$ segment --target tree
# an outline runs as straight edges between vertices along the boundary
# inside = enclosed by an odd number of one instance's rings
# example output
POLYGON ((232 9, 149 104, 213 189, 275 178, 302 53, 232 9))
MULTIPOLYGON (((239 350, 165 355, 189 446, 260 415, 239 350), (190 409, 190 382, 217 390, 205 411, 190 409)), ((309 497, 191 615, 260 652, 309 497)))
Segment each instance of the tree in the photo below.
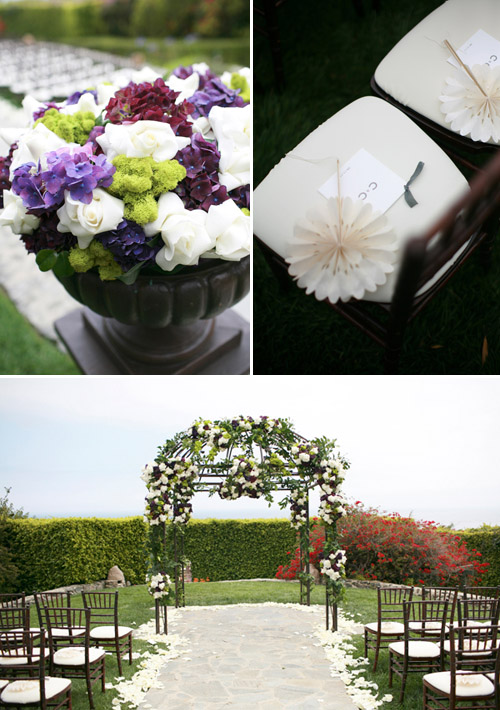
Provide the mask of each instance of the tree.
POLYGON ((5 494, 0 499, 0 592, 10 592, 14 590, 19 571, 14 561, 14 554, 10 548, 8 538, 7 521, 13 519, 20 519, 30 517, 22 508, 16 509, 9 499, 11 488, 4 488, 5 494))

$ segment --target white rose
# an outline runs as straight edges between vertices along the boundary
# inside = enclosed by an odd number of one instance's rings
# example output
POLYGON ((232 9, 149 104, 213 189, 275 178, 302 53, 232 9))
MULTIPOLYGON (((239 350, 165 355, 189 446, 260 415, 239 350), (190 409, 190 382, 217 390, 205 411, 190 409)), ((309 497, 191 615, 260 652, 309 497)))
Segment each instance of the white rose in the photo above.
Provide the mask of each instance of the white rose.
POLYGON ((158 162, 174 158, 177 152, 190 144, 190 138, 176 136, 169 124, 156 121, 138 121, 132 124, 120 125, 108 123, 103 134, 96 139, 110 161, 118 155, 122 154, 128 157, 135 157, 139 158, 150 156, 158 162))
POLYGON ((158 202, 158 217, 155 221, 144 225, 144 231, 149 238, 160 232, 165 245, 158 253, 156 257, 156 262, 164 271, 170 271, 179 264, 188 265, 197 265, 200 256, 214 246, 213 241, 207 232, 205 225, 207 213, 202 210, 186 210, 180 197, 173 192, 162 194, 158 202))
POLYGON ((103 83, 99 83, 96 88, 97 92, 97 103, 106 107, 110 100, 119 89, 120 87, 115 84, 103 83))
POLYGON ((69 145, 73 147, 77 144, 69 144, 47 128, 44 124, 40 123, 20 136, 18 140, 18 147, 13 153, 13 159, 10 168, 10 178, 12 179, 16 168, 26 163, 33 163, 37 164, 41 156, 48 151, 53 151, 69 145))
POLYGON ((15 234, 20 234, 31 235, 34 230, 38 228, 40 221, 38 217, 28 214, 21 198, 10 190, 3 190, 4 209, 0 211, 0 226, 9 226, 15 234))
POLYGON ((217 257, 229 260, 239 260, 246 256, 250 253, 250 217, 244 214, 233 200, 227 200, 220 204, 210 206, 206 222, 207 232, 215 243, 215 251, 205 256, 217 257))
POLYGON ((310 458, 309 454, 305 453, 300 453, 298 458, 303 462, 309 462, 310 458))
POLYGON ((88 205, 72 198, 69 192, 65 190, 65 201, 62 207, 56 211, 60 221, 57 228, 61 233, 70 232, 77 237, 79 247, 83 249, 87 248, 95 235, 116 228, 123 219, 124 211, 124 205, 123 201, 110 195, 102 189, 98 188, 93 191, 92 201, 88 205))
POLYGON ((174 91, 180 93, 176 100, 176 104, 180 104, 183 101, 190 98, 198 90, 199 84, 199 74, 193 71, 193 74, 185 79, 182 79, 173 74, 165 82, 167 86, 174 91))
POLYGON ((250 143, 251 105, 243 107, 222 107, 214 106, 211 110, 208 117, 217 141, 218 149, 221 155, 219 167, 219 175, 220 183, 226 186, 228 191, 240 186, 248 184, 250 180, 250 143))
POLYGON ((132 72, 131 80, 135 83, 139 84, 144 82, 153 83, 159 78, 162 78, 162 74, 158 73, 158 71, 148 66, 144 66, 141 70, 136 70, 132 72))
POLYGON ((208 141, 212 141, 215 140, 215 136, 212 130, 209 120, 205 116, 201 116, 195 119, 191 115, 187 118, 192 124, 192 129, 193 133, 200 133, 203 138, 208 141))
POLYGON ((77 103, 69 105, 63 105, 60 110, 61 114, 71 115, 77 112, 90 112, 96 117, 100 115, 104 109, 106 105, 98 105, 95 100, 93 94, 89 92, 85 92, 80 97, 77 103))

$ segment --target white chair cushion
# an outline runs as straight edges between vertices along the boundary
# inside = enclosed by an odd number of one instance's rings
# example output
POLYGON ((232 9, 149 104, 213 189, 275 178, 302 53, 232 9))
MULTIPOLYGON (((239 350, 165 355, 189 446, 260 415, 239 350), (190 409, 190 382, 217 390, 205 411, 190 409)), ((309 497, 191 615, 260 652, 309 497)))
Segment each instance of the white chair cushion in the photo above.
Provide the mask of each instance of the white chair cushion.
MULTIPOLYGON (((40 688, 38 680, 18 680, 10 683, 1 693, 0 698, 3 703, 22 704, 36 703, 40 701, 40 688)), ((61 678, 45 677, 45 693, 48 701, 68 689, 71 685, 71 681, 61 678)))
POLYGON ((423 633, 427 633, 436 635, 436 632, 441 632, 441 622, 425 622, 425 627, 423 626, 423 622, 419 621, 414 622, 409 622, 409 628, 413 631, 423 631, 423 633))
MULTIPOLYGON (((481 674, 472 674, 464 676, 457 674, 456 683, 456 696, 460 697, 489 696, 494 692, 494 687, 490 680, 481 674)), ((451 675, 449 671, 443 671, 424 675, 423 678, 427 683, 437 690, 444 693, 449 694, 451 689, 451 675)))
MULTIPOLYGON (((475 656, 486 655, 491 655, 492 642, 482 641, 479 645, 479 651, 478 648, 478 642, 473 639, 464 639, 463 649, 464 653, 463 655, 471 655, 475 656), (489 650, 482 650, 484 649, 491 649, 489 650)), ((446 653, 450 653, 451 644, 450 640, 445 640, 443 646, 443 648, 446 653)), ((455 648, 458 648, 458 643, 455 643, 455 648)))
MULTIPOLYGON (((353 102, 322 124, 280 161, 256 189, 254 195, 254 233, 268 246, 283 258, 286 254, 286 245, 293 234, 295 222, 304 217, 309 209, 323 198, 317 190, 336 172, 336 158, 343 164, 363 147, 407 182, 420 160, 425 164, 421 173, 411 186, 411 191, 418 203, 414 208, 409 207, 402 196, 386 211, 386 217, 396 233, 399 258, 405 243, 412 237, 418 236, 433 224, 467 188, 466 180, 445 153, 417 126, 400 111, 378 98, 364 97, 353 102), (293 155, 319 162, 308 162, 296 159, 293 155)), ((399 268, 396 262, 394 272, 388 275, 387 281, 373 292, 364 294, 365 301, 391 302, 399 268)), ((438 273, 422 290, 429 288, 439 276, 438 273)))
MULTIPOLYGON (((440 650, 439 645, 429 641, 410 641, 408 645, 408 653, 409 657, 418 658, 437 658, 440 654, 440 650)), ((405 650, 404 641, 400 641, 389 644, 389 648, 397 654, 403 656, 405 650)))
POLYGON ((9 681, 7 680, 0 679, 0 691, 8 685, 9 681))
MULTIPOLYGON (((7 655, 0 655, 0 666, 24 665, 28 663, 28 657, 23 656, 7 655)), ((31 658, 32 662, 37 662, 37 656, 39 659, 40 653, 40 649, 36 648, 33 651, 31 658)), ((46 659, 50 654, 50 650, 47 648, 45 648, 44 653, 46 659)))
POLYGON ((76 627, 71 629, 71 634, 69 628, 52 628, 52 638, 65 638, 74 637, 79 638, 85 635, 85 628, 76 627))
MULTIPOLYGON (((382 635, 393 635, 404 634, 404 625, 399 622, 390 621, 386 622, 382 622, 380 631, 382 635)), ((378 622, 374 622, 364 625, 368 630, 376 633, 378 630, 378 622)))
MULTIPOLYGON (((90 631, 90 637, 93 639, 111 640, 115 638, 115 627, 110 625, 111 626, 104 626, 96 627, 90 631)), ((127 635, 132 632, 131 628, 122 626, 118 626, 118 637, 121 638, 127 635)))
MULTIPOLYGON (((85 663, 85 648, 77 646, 69 646, 57 651, 53 656, 53 660, 56 665, 73 666, 83 666, 85 663)), ((90 664, 99 660, 105 655, 105 650, 98 647, 89 647, 89 658, 90 664)))
POLYGON ((453 72, 453 68, 447 60, 451 53, 443 46, 443 40, 448 39, 456 51, 478 30, 482 29, 500 41, 500 5, 497 0, 448 0, 425 18, 396 44, 375 70, 375 80, 382 89, 401 104, 414 110, 444 127, 450 129, 441 110, 440 96, 444 87, 446 78, 453 72))

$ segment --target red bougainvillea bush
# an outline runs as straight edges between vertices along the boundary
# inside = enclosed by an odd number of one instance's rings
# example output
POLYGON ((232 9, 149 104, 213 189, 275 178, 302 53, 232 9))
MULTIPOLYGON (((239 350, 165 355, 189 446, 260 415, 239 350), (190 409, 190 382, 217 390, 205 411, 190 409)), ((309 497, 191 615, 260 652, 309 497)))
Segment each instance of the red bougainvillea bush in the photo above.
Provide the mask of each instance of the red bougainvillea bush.
MULTIPOLYGON (((460 536, 450 531, 441 529, 432 521, 416 521, 411 518, 405 518, 396 513, 387 514, 373 508, 366 508, 358 501, 349 507, 348 514, 339 523, 340 545, 347 555, 346 576, 397 583, 436 586, 459 585, 463 580, 468 584, 478 584, 489 565, 481 561, 481 553, 474 549, 469 550, 460 536)), ((311 546, 310 563, 318 567, 323 553, 324 529, 316 523, 312 529, 310 539, 311 546)), ((279 566, 276 577, 283 579, 295 579, 299 565, 299 549, 291 554, 290 564, 279 566)))

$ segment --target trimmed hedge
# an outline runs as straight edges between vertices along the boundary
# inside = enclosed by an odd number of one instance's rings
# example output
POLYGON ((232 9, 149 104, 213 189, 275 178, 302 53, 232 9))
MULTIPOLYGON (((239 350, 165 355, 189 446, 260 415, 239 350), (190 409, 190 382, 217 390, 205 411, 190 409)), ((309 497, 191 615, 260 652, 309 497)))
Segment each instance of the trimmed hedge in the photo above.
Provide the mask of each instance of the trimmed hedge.
POLYGON ((295 548, 297 540, 296 533, 287 519, 243 520, 226 520, 208 519, 189 522, 186 533, 185 542, 185 554, 192 564, 192 577, 207 578, 213 581, 236 579, 274 578, 278 566, 287 560, 286 552, 295 548))
POLYGON ((143 583, 146 571, 145 554, 146 528, 141 517, 119 519, 77 518, 40 520, 36 519, 14 520, 7 522, 7 542, 14 555, 14 561, 19 570, 18 587, 28 593, 72 584, 87 583, 105 579, 110 568, 117 564, 131 583, 143 583))
POLYGON ((470 529, 456 532, 467 544, 468 549, 475 549, 481 553, 483 562, 488 562, 490 566, 485 574, 483 578, 482 585, 487 586, 495 586, 500 585, 500 526, 489 526, 485 525, 477 529, 470 529))
MULTIPOLYGON (((36 519, 11 520, 6 523, 6 543, 14 554, 14 562, 19 569, 18 588, 30 592, 74 584, 89 583, 106 578, 109 569, 116 564, 123 572, 126 579, 134 584, 142 584, 145 578, 147 555, 146 546, 147 528, 141 517, 119 519, 77 518, 40 520, 36 519)), ((296 534, 287 520, 215 520, 193 520, 188 524, 185 541, 185 554, 192 561, 193 576, 214 580, 274 577, 278 565, 287 561, 286 552, 294 548, 296 543, 296 534)))

